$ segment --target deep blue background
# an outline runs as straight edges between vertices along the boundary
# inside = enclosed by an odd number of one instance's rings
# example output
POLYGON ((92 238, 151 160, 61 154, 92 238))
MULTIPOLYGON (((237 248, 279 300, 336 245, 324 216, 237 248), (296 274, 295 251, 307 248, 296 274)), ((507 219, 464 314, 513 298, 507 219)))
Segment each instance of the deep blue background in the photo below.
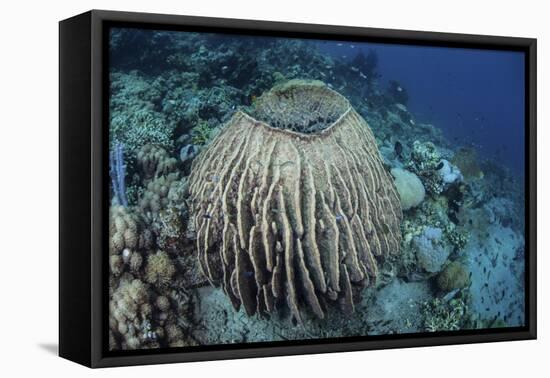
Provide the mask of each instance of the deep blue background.
POLYGON ((525 99, 524 80, 524 53, 517 52, 416 46, 338 42, 321 42, 321 49, 332 55, 352 59, 361 49, 366 54, 370 48, 376 51, 379 59, 378 70, 381 75, 381 87, 386 86, 389 80, 396 80, 408 91, 409 97, 408 107, 420 122, 431 123, 442 129, 447 137, 458 145, 474 145, 481 156, 498 160, 522 175, 524 170, 524 129, 525 125, 524 104, 525 99))

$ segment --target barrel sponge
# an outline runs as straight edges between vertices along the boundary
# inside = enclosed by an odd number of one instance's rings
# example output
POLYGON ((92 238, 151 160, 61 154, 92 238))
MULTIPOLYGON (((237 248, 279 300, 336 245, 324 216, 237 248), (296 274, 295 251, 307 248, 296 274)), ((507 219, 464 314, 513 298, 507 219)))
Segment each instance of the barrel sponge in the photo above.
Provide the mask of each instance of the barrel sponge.
POLYGON ((384 169, 372 132, 364 119, 353 109, 345 98, 322 83, 296 80, 274 88, 260 97, 251 116, 241 111, 236 112, 222 131, 194 160, 189 180, 190 200, 197 239, 198 258, 201 270, 213 285, 221 285, 236 309, 242 305, 248 315, 272 312, 281 306, 288 306, 292 318, 301 323, 306 310, 323 319, 330 303, 339 303, 342 311, 353 311, 356 290, 374 282, 377 275, 377 261, 386 256, 399 253, 401 213, 399 198, 391 177, 384 169))
POLYGON ((419 205, 424 200, 425 194, 424 186, 418 176, 411 172, 400 168, 395 168, 390 171, 395 180, 394 180, 401 202, 401 206, 403 210, 408 210, 419 205))

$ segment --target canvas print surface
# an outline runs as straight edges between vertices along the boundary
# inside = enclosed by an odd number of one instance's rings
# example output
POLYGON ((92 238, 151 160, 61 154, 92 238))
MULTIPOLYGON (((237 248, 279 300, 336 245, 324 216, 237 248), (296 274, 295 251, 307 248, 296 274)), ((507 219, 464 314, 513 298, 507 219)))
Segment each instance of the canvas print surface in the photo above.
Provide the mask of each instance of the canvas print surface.
POLYGON ((108 349, 114 351, 423 333, 525 326, 525 225, 524 54, 519 52, 251 36, 112 27, 109 34, 109 209, 108 288, 108 349))

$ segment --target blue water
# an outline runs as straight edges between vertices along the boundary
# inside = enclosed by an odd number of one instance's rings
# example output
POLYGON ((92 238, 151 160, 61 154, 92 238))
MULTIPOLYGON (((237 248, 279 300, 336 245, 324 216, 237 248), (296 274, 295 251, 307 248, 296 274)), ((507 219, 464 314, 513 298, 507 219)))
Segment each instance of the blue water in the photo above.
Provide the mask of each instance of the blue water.
POLYGON ((382 75, 380 79, 383 86, 390 80, 397 80, 409 93, 408 107, 420 122, 431 123, 443 130, 447 137, 458 144, 474 146, 482 157, 494 159, 511 168, 519 174, 523 174, 525 161, 524 136, 525 113, 524 108, 525 99, 524 56, 522 52, 382 44, 338 42, 327 41, 320 43, 321 50, 337 58, 351 60, 360 50, 367 54, 370 48, 378 54, 378 72, 382 75))

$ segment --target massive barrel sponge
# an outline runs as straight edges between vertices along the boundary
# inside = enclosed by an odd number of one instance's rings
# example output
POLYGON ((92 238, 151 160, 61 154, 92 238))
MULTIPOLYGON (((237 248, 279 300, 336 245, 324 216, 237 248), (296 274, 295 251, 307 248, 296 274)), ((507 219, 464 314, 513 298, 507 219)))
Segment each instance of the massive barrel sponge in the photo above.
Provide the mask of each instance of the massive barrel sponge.
POLYGON ((252 117, 240 111, 234 115, 224 129, 194 161, 190 178, 190 192, 197 237, 198 256, 202 271, 213 285, 221 285, 235 307, 242 305, 249 316, 257 312, 271 312, 279 306, 287 304, 293 318, 301 322, 306 308, 322 319, 330 301, 338 301, 344 311, 354 311, 353 288, 368 285, 377 275, 377 261, 384 256, 399 253, 401 208, 393 181, 383 167, 373 134, 363 118, 352 108, 346 99, 320 82, 291 81, 269 91, 258 99, 252 117))

